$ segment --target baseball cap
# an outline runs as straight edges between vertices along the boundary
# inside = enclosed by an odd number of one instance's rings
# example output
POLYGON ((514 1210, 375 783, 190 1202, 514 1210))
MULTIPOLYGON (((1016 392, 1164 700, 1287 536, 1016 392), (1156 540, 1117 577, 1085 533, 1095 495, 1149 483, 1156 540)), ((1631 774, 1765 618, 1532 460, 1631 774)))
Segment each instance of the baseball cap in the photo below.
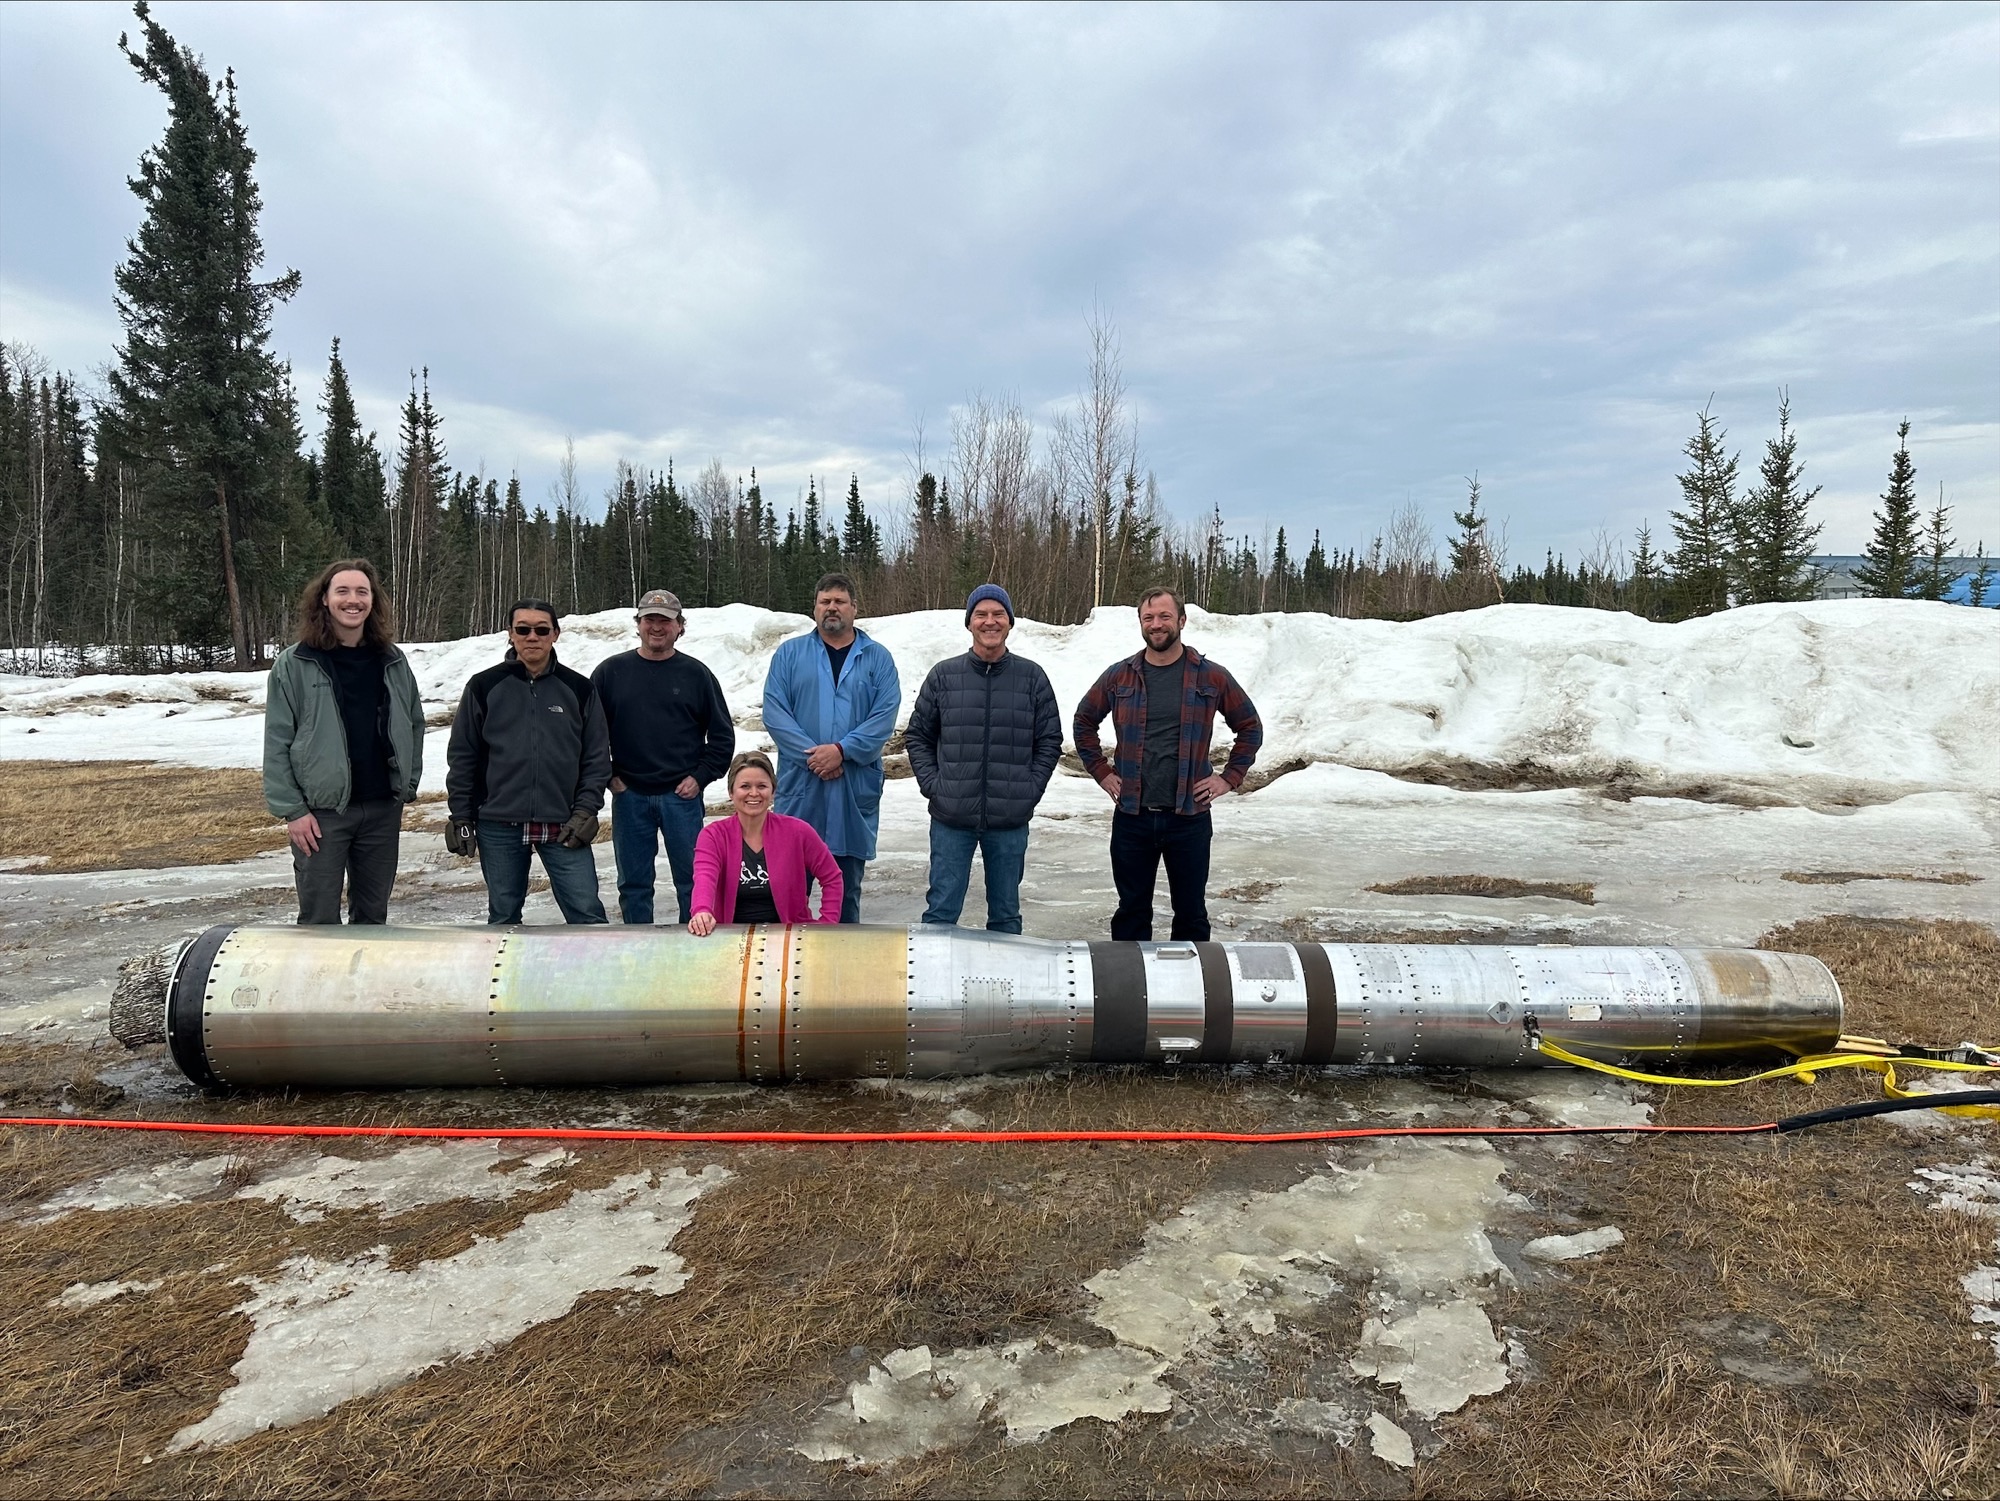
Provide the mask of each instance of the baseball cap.
POLYGON ((657 589, 648 591, 640 597, 635 612, 637 616, 660 615, 675 619, 684 618, 680 599, 670 591, 657 589))

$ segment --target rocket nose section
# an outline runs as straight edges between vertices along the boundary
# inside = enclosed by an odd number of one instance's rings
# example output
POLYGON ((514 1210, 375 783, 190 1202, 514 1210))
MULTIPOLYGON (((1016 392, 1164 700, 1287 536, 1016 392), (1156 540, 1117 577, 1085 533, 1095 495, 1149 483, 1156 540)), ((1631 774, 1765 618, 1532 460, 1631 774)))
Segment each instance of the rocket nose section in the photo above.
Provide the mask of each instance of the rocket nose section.
POLYGON ((1748 949, 1680 949, 1700 995, 1701 1024, 1697 1046, 1702 1052, 1743 1051, 1773 1048, 1792 1053, 1811 1053, 1833 1049, 1843 1029, 1844 1002, 1831 969, 1814 957, 1794 953, 1748 949))

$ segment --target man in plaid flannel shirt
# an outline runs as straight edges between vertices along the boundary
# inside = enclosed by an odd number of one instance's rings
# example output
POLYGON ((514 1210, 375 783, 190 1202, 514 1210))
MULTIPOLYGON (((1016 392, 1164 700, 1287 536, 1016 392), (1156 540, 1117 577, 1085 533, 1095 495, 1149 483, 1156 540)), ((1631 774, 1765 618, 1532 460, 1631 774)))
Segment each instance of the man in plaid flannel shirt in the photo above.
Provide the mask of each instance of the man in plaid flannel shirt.
POLYGON ((1152 901, 1158 867, 1164 859, 1173 911, 1171 938, 1177 941, 1207 941, 1211 932, 1205 901, 1212 834, 1210 804, 1223 793, 1240 788, 1262 742, 1261 724, 1249 698, 1225 669, 1181 643, 1186 611, 1176 591, 1157 587, 1140 598, 1139 611, 1144 650, 1104 671, 1073 716, 1073 736, 1082 764, 1116 802, 1109 850, 1119 902, 1110 927, 1113 940, 1151 940, 1152 901), (1220 775, 1211 772, 1210 743, 1213 721, 1218 711, 1235 733, 1234 750, 1220 775), (1103 754, 1098 729, 1107 714, 1113 718, 1115 764, 1103 754))

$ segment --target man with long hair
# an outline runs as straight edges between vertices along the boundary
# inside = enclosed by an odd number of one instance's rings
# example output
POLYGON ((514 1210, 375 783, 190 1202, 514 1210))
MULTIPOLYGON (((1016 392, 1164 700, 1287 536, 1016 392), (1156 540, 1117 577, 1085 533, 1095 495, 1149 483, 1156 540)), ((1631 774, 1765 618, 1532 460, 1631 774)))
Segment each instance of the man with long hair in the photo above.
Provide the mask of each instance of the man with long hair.
POLYGON ((394 613, 370 561, 345 558, 328 565, 305 587, 300 599, 295 643, 280 653, 269 674, 262 785, 271 814, 286 822, 294 857, 300 925, 340 923, 343 885, 351 924, 384 924, 397 867, 402 806, 415 800, 422 773, 424 718, 418 687, 405 655, 394 643, 394 613))

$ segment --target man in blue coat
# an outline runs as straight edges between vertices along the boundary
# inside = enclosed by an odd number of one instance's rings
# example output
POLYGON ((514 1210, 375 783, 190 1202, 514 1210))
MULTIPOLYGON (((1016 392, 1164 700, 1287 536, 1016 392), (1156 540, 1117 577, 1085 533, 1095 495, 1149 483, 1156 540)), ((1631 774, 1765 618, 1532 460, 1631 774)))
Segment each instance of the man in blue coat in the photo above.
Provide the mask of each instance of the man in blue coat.
POLYGON ((829 572, 816 585, 813 612, 816 631, 783 643, 774 655, 763 692, 763 720, 780 753, 776 811, 805 820, 821 835, 842 870, 844 888, 840 922, 858 924, 860 891, 866 862, 875 857, 883 779, 882 749, 895 728, 901 687, 890 652, 855 628, 856 590, 847 575, 829 572))

